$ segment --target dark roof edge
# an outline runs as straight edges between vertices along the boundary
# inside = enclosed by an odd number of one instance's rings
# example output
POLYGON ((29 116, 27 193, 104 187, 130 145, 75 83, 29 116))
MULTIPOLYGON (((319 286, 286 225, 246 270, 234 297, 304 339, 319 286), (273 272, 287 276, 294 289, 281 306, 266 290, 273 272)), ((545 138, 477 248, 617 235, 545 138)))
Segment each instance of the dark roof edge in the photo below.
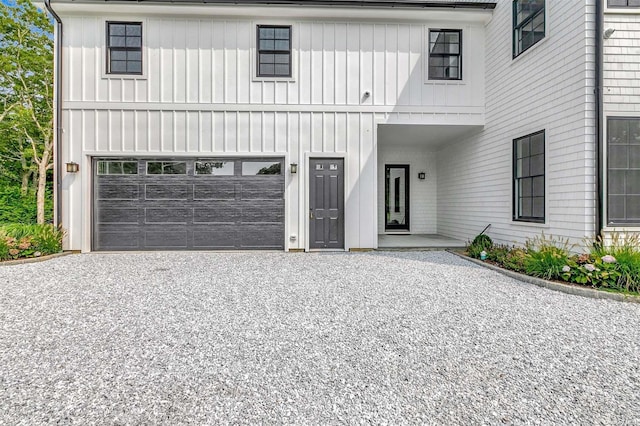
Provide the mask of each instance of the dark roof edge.
POLYGON ((495 9, 497 2, 489 2, 437 1, 409 1, 375 0, 364 0, 360 1, 356 0, 85 0, 81 2, 92 3, 105 2, 134 3, 174 3, 197 4, 219 4, 242 5, 260 5, 283 6, 320 6, 363 7, 386 8, 412 8, 410 9, 443 8, 476 9, 495 9))

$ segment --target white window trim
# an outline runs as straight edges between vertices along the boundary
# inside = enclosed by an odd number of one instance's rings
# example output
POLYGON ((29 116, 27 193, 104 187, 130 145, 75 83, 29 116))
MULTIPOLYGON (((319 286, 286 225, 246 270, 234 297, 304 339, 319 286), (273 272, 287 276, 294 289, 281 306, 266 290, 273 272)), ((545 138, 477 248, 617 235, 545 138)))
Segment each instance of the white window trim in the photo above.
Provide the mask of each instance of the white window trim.
POLYGON ((100 62, 102 79, 137 80, 148 80, 148 65, 149 59, 147 33, 147 19, 141 17, 129 16, 125 18, 121 16, 106 17, 101 20, 101 49, 99 53, 101 57, 100 62), (127 74, 107 73, 108 64, 107 63, 107 39, 106 41, 107 25, 108 22, 142 22, 142 74, 127 74))
POLYGON ((254 82, 295 82, 297 79, 298 65, 298 53, 299 41, 297 27, 294 21, 280 20, 263 20, 252 22, 252 33, 250 49, 250 61, 252 80, 254 82), (264 77, 258 75, 257 62, 257 35, 258 27, 262 25, 273 26, 287 26, 291 27, 291 77, 264 77))

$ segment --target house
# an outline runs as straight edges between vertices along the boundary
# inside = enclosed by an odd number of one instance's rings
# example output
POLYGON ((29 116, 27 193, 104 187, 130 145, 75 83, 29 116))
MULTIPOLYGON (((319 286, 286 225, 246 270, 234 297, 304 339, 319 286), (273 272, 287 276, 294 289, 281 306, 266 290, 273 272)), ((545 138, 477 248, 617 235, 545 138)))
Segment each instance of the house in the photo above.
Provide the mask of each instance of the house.
POLYGON ((377 248, 382 234, 436 234, 466 242, 491 224, 490 235, 500 243, 521 242, 542 232, 578 241, 603 231, 640 231, 640 108, 637 76, 640 54, 633 50, 640 19, 640 8, 634 0, 572 1, 538 0, 455 1, 443 0, 174 1, 46 0, 46 6, 57 19, 58 171, 56 183, 57 219, 67 231, 65 249, 88 251, 97 250, 215 249, 344 250, 377 248))

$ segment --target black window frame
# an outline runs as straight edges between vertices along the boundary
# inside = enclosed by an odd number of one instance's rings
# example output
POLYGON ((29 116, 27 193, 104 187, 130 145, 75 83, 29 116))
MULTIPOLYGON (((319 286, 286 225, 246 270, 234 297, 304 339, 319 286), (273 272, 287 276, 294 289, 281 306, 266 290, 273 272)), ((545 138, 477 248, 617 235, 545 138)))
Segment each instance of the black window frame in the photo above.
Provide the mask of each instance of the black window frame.
MULTIPOLYGON (((106 65, 106 74, 111 75, 143 75, 144 71, 144 63, 143 48, 144 44, 143 23, 142 21, 106 21, 105 29, 106 65), (140 72, 126 71, 112 71, 112 54, 114 51, 130 53, 129 52, 140 52, 140 61, 131 60, 131 62, 140 62, 140 72), (120 25, 131 26, 136 25, 140 27, 140 36, 127 36, 125 31, 125 46, 111 46, 111 25, 120 25), (140 39, 139 47, 126 46, 126 41, 127 37, 136 38, 140 39)), ((125 64, 129 62, 129 59, 124 59, 125 64)))
MULTIPOLYGON (((513 0, 512 7, 512 46, 513 60, 517 57, 528 50, 546 37, 546 0, 544 0, 541 7, 533 11, 519 23, 517 22, 518 16, 517 10, 519 4, 525 1, 536 1, 534 0, 513 0), (519 50, 519 42, 522 38, 520 36, 522 29, 533 22, 539 15, 543 15, 542 30, 543 34, 542 38, 535 40, 535 37, 531 44, 519 50)), ((532 33, 535 33, 532 27, 532 33)))
POLYGON ((512 178, 512 217, 513 221, 522 222, 541 223, 545 223, 546 219, 546 130, 542 130, 520 137, 513 139, 512 149, 513 153, 512 178), (542 154, 543 157, 542 166, 542 174, 528 174, 519 176, 518 164, 518 160, 527 158, 528 162, 530 172, 531 168, 530 158, 542 154), (532 154, 531 148, 532 138, 542 134, 543 141, 542 148, 542 153, 538 153, 532 154), (520 208, 520 199, 531 198, 531 215, 527 216, 523 215, 520 208), (520 193, 520 182, 525 180, 526 179, 531 181, 530 196, 522 196, 520 193), (528 138, 528 151, 529 155, 518 157, 518 142, 526 140, 528 138), (542 216, 533 216, 534 211, 533 204, 535 198, 542 198, 543 205, 542 208, 542 216), (543 196, 536 196, 534 190, 534 180, 542 177, 542 182, 543 196))
MULTIPOLYGON (((293 71, 292 70, 293 67, 292 62, 293 58, 292 51, 292 35, 293 29, 291 25, 257 25, 256 30, 256 76, 260 78, 292 78, 293 71), (289 50, 277 50, 261 49, 261 40, 271 40, 269 39, 261 39, 261 29, 287 29, 289 33, 288 41, 289 45, 289 50), (273 74, 261 72, 261 54, 278 55, 287 55, 289 59, 288 64, 288 70, 287 74, 281 74, 275 73, 275 61, 274 64, 274 72, 273 74)), ((282 39, 277 39, 274 35, 274 40, 284 40, 282 39)))
POLYGON ((628 197, 640 197, 640 192, 636 193, 629 190, 629 181, 630 177, 625 173, 622 185, 625 187, 623 193, 617 193, 613 191, 612 184, 612 180, 611 171, 634 172, 640 174, 640 161, 632 168, 630 151, 631 147, 640 149, 640 143, 630 143, 631 135, 631 131, 628 127, 626 142, 613 144, 611 143, 612 133, 612 127, 611 123, 614 121, 635 122, 640 128, 640 117, 610 116, 607 120, 606 151, 606 174, 607 178, 606 191, 606 220, 607 226, 640 226, 640 217, 636 218, 628 218, 626 214, 627 210, 628 197), (612 167, 612 158, 611 151, 612 145, 628 147, 625 157, 628 162, 627 167, 612 167), (612 219, 611 214, 610 200, 612 196, 620 196, 625 197, 625 217, 612 219))
POLYGON ((622 0, 626 3, 623 5, 613 5, 611 4, 612 0, 607 0, 607 7, 610 8, 640 8, 640 1, 638 0, 622 0), (634 5, 629 5, 630 1, 634 1, 638 3, 634 5))
POLYGON ((462 56, 463 42, 463 34, 461 29, 429 29, 428 38, 429 36, 428 45, 429 52, 428 59, 428 80, 452 81, 458 81, 462 80, 463 74, 462 64, 463 60, 462 56), (449 33, 458 35, 458 54, 448 53, 432 53, 432 33, 437 33, 449 33), (458 73, 456 77, 439 77, 431 75, 431 61, 432 57, 444 58, 457 57, 458 61, 458 73))

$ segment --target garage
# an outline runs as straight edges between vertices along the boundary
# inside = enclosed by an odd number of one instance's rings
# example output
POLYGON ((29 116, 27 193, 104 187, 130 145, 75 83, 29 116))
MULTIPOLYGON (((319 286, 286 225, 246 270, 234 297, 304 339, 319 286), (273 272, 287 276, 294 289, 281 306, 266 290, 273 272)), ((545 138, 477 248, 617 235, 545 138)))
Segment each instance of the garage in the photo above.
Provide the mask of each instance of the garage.
POLYGON ((282 158, 164 158, 160 159, 122 158, 93 158, 93 250, 191 250, 284 249, 284 179, 282 158))

